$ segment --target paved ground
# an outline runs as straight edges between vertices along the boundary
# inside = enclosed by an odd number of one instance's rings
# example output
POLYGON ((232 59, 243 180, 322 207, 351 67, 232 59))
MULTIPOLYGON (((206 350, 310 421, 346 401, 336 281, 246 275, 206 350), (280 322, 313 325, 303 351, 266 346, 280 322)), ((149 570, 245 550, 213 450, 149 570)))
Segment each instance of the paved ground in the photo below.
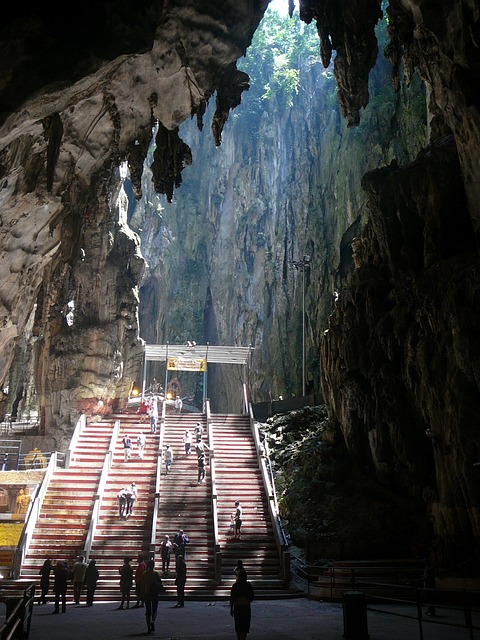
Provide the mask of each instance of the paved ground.
MULTIPOLYGON (((118 603, 100 603, 88 608, 82 605, 68 604, 66 614, 51 615, 52 605, 35 605, 29 640, 118 640, 124 638, 152 637, 156 640, 235 640, 233 621, 229 614, 228 603, 224 601, 210 602, 186 602, 184 609, 174 609, 174 602, 160 602, 155 633, 147 636, 143 609, 117 610, 118 603)), ((350 628, 345 629, 342 605, 300 599, 255 601, 252 606, 252 624, 248 640, 341 640, 344 636, 344 630, 348 632, 347 640, 366 640, 364 631, 358 632, 350 628)), ((371 640, 416 640, 420 638, 417 621, 381 612, 367 611, 368 634, 371 640)), ((469 640, 469 634, 466 629, 440 626, 431 621, 424 625, 424 640, 469 640)), ((405 609, 396 613, 408 613, 405 609)), ((480 640, 480 632, 474 638, 480 640)), ((448 614, 439 617, 447 619, 448 614)))

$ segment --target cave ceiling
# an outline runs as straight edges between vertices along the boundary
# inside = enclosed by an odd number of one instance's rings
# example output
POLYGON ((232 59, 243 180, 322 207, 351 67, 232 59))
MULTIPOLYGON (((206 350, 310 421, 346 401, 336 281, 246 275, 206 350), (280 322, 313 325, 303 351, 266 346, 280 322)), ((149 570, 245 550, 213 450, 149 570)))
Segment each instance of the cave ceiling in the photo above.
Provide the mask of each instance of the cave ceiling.
MULTIPOLYGON (((249 77, 235 67, 238 59, 245 54, 269 0, 141 0, 118 2, 97 0, 77 3, 73 15, 62 3, 11 4, 5 9, 0 28, 0 328, 0 383, 5 382, 18 340, 28 328, 41 342, 36 355, 40 404, 58 395, 53 412, 61 413, 60 406, 79 399, 72 390, 80 388, 82 397, 129 395, 128 362, 139 358, 136 288, 141 277, 142 261, 137 238, 121 224, 114 174, 122 162, 128 163, 134 194, 140 197, 142 169, 155 122, 159 124, 152 174, 156 189, 171 198, 180 185, 182 168, 193 161, 188 146, 179 138, 178 128, 187 118, 195 117, 201 129, 206 106, 212 98, 217 106, 210 127, 216 145, 221 144, 222 126, 249 86, 249 77), (65 304, 75 298, 76 336, 65 331, 65 304), (112 381, 123 380, 120 391, 112 381)), ((387 9, 391 42, 388 52, 396 75, 417 68, 430 87, 432 126, 438 132, 452 132, 457 145, 473 227, 477 232, 480 217, 479 120, 479 6, 474 0, 438 1, 391 0, 387 9)), ((341 111, 349 126, 357 125, 368 99, 368 76, 378 54, 374 28, 382 13, 380 0, 284 0, 305 22, 315 22, 319 37, 319 55, 325 67, 333 60, 341 111)))

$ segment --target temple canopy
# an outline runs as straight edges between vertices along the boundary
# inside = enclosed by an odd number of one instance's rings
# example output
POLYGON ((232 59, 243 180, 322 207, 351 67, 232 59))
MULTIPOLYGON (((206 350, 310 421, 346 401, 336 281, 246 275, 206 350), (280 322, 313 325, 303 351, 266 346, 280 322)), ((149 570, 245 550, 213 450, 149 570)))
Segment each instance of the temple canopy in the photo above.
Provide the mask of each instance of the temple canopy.
MULTIPOLYGON (((254 348, 250 346, 246 347, 199 345, 190 342, 182 345, 169 344, 161 345, 145 345, 144 356, 144 367, 142 389, 142 400, 145 396, 145 389, 147 374, 147 362, 165 362, 165 392, 172 392, 172 386, 174 382, 178 387, 178 378, 171 382, 169 390, 168 375, 172 372, 198 372, 203 374, 203 407, 205 407, 205 401, 207 393, 207 375, 208 365, 213 364, 239 365, 243 367, 247 380, 250 364, 250 358, 254 348)), ((176 387, 173 391, 175 395, 180 394, 176 387)))
POLYGON ((226 364, 249 365, 250 355, 254 348, 250 346, 246 347, 199 345, 190 346, 186 345, 175 345, 168 344, 164 345, 145 345, 145 362, 153 361, 164 362, 171 358, 177 358, 183 361, 196 361, 204 358, 207 364, 226 364))

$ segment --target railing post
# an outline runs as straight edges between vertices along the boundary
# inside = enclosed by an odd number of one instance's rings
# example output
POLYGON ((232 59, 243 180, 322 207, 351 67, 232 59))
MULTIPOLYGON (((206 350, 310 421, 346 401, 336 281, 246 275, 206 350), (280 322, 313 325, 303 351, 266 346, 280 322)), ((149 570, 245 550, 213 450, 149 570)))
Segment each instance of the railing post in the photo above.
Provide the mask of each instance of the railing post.
POLYGON ((423 640, 423 635, 422 614, 422 604, 418 588, 416 588, 416 592, 417 614, 419 626, 419 640, 423 640))
POLYGON ((470 605, 468 601, 467 594, 466 590, 463 590, 463 599, 464 607, 465 623, 469 631, 470 640, 474 640, 474 631, 472 621, 471 610, 470 605))
POLYGON ((65 468, 68 469, 72 460, 72 455, 76 445, 79 437, 83 431, 86 425, 86 415, 83 413, 81 413, 75 427, 69 447, 66 454, 65 461, 65 468))
POLYGON ((215 582, 216 586, 221 585, 222 573, 222 555, 220 545, 216 543, 215 548, 215 560, 214 558, 215 582))

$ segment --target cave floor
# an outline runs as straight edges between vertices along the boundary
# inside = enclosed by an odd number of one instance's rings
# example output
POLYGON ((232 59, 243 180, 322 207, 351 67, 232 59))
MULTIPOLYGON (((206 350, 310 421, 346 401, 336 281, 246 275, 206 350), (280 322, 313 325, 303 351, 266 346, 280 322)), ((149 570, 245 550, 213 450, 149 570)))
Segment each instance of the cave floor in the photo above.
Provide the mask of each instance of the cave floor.
MULTIPOLYGON (((348 632, 347 640, 366 640, 364 631, 360 632, 344 627, 342 604, 321 602, 302 598, 284 600, 258 600, 252 604, 252 619, 249 640, 339 640, 348 632)), ((118 602, 93 604, 92 608, 68 603, 66 614, 52 615, 53 605, 35 605, 30 632, 30 640, 86 640, 95 638, 106 640, 147 636, 144 614, 144 609, 117 610, 118 602)), ((155 631, 148 636, 162 640, 197 640, 201 638, 224 640, 235 637, 233 621, 229 614, 229 607, 227 601, 205 602, 191 601, 187 598, 184 609, 174 608, 174 602, 160 602, 155 631)), ((397 608, 396 615, 368 610, 367 615, 368 633, 370 640, 414 640, 420 637, 417 621, 397 614, 415 615, 415 611, 397 608)), ((423 640, 467 640, 469 636, 468 629, 437 625, 433 619, 423 625, 423 640)), ((450 622, 455 621, 446 614, 440 614, 437 621, 450 622)), ((475 637, 480 638, 480 632, 475 637)))

